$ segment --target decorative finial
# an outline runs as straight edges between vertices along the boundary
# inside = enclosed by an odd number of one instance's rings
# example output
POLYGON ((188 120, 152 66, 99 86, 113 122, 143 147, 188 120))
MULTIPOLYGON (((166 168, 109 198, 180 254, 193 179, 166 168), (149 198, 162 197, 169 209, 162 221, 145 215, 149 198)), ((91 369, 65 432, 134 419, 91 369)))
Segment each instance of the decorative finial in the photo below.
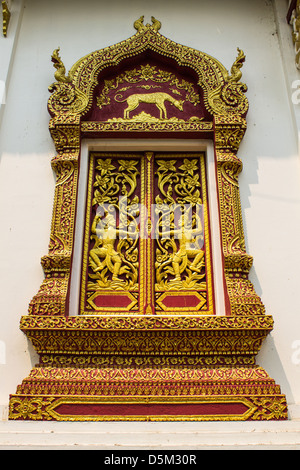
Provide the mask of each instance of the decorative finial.
POLYGON ((54 66, 57 70, 54 74, 55 77, 58 82, 71 82, 71 78, 70 75, 66 76, 66 70, 64 65, 59 55, 59 52, 60 48, 57 48, 53 53, 51 59, 54 64, 54 66))
POLYGON ((149 24, 145 25, 144 24, 144 16, 142 16, 134 22, 134 28, 139 32, 143 31, 144 30, 147 28, 151 28, 157 31, 161 28, 161 22, 154 17, 153 16, 151 17, 152 23, 152 25, 149 24))
POLYGON ((139 19, 134 22, 134 27, 138 32, 143 31, 141 30, 145 29, 145 27, 143 23, 144 21, 144 16, 141 16, 139 19))
POLYGON ((159 30, 161 27, 161 22, 154 17, 152 15, 151 19, 153 24, 153 28, 155 31, 159 31, 159 30))
POLYGON ((239 82, 242 76, 242 73, 240 69, 242 68, 243 64, 245 61, 245 55, 243 51, 238 48, 237 47, 238 55, 234 63, 231 68, 231 74, 228 78, 229 81, 234 82, 239 82))
POLYGON ((227 81, 232 82, 238 83, 242 77, 242 74, 241 69, 246 59, 246 57, 244 53, 241 49, 237 48, 238 54, 238 55, 233 64, 230 71, 231 76, 227 71, 227 81))

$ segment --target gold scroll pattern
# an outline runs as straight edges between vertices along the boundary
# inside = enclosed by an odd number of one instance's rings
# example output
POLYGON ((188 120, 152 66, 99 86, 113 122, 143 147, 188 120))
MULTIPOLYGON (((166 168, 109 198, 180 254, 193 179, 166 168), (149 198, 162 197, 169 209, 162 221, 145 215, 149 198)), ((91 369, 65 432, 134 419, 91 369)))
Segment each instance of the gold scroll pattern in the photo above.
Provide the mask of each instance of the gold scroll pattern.
POLYGON ((206 299, 211 306, 212 298, 212 290, 210 273, 211 269, 207 211, 204 155, 185 156, 179 160, 178 153, 173 160, 174 155, 167 158, 163 155, 157 156, 156 165, 157 184, 159 192, 155 199, 156 222, 155 231, 156 247, 155 260, 156 292, 176 291, 186 296, 186 291, 201 291, 202 295, 197 309, 208 310, 206 299))
POLYGON ((129 303, 128 310, 137 305, 139 292, 139 264, 140 260, 139 227, 140 203, 140 181, 141 175, 139 158, 135 155, 96 154, 92 153, 90 159, 86 220, 84 240, 84 248, 82 274, 81 303, 81 311, 90 314, 95 305, 94 300, 97 296, 105 295, 114 296, 127 292, 127 298, 129 303))
POLYGON ((150 116, 151 119, 136 121, 138 120, 123 120, 99 122, 100 121, 92 121, 82 122, 81 129, 85 136, 89 137, 89 134, 105 132, 128 132, 132 133, 139 132, 146 132, 144 133, 153 132, 159 133, 170 132, 179 132, 186 136, 187 133, 202 132, 213 132, 213 123, 208 121, 201 121, 199 118, 195 119, 191 118, 187 121, 180 120, 176 121, 172 118, 166 121, 161 121, 150 116))

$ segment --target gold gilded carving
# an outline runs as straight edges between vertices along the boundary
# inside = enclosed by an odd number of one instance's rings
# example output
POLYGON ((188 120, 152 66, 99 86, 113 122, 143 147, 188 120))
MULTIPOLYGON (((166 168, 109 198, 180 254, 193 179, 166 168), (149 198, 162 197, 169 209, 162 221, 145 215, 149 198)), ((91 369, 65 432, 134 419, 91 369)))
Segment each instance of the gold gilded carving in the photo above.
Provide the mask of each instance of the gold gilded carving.
POLYGON ((230 331, 230 329, 185 331, 181 328, 177 330, 135 330, 125 329, 121 331, 111 330, 71 330, 65 331, 45 329, 41 332, 27 329, 26 333, 38 353, 43 354, 94 355, 109 355, 115 357, 121 355, 146 356, 155 356, 159 354, 168 356, 189 355, 213 356, 220 355, 234 356, 247 355, 254 355, 258 353, 260 347, 268 332, 263 330, 249 330, 245 329, 230 331))
POLYGON ((72 75, 71 70, 66 77, 66 69, 59 55, 59 48, 53 51, 51 59, 56 69, 56 71, 54 75, 57 81, 49 87, 49 91, 53 94, 48 102, 48 107, 49 111, 52 115, 69 112, 70 114, 79 113, 86 107, 88 100, 85 94, 81 92, 78 88, 71 85, 72 79, 72 75))
POLYGON ((224 73, 225 82, 224 86, 220 85, 216 88, 210 91, 207 98, 208 102, 211 107, 214 114, 218 115, 229 116, 231 113, 235 116, 244 115, 248 109, 248 102, 244 94, 247 90, 247 86, 240 82, 242 75, 241 69, 245 60, 245 55, 243 51, 238 48, 238 56, 231 68, 231 75, 226 70, 224 73))
POLYGON ((79 421, 157 421, 161 422, 166 421, 238 421, 265 419, 269 420, 276 419, 287 419, 287 414, 284 396, 278 394, 273 397, 251 397, 247 398, 243 395, 232 397, 214 395, 212 388, 211 396, 203 397, 190 396, 188 400, 185 394, 179 395, 163 396, 157 393, 157 390, 152 388, 152 392, 156 392, 155 396, 131 396, 129 391, 125 396, 115 395, 114 400, 107 396, 85 397, 74 397, 63 394, 59 394, 55 397, 51 398, 47 396, 27 396, 19 397, 13 396, 10 405, 10 419, 25 419, 29 417, 34 420, 79 421), (166 416, 158 413, 154 413, 150 416, 140 415, 122 415, 118 414, 110 416, 93 414, 81 416, 77 414, 60 414, 59 410, 61 405, 74 405, 91 405, 95 408, 100 404, 107 404, 111 405, 114 403, 122 404, 126 409, 132 404, 149 404, 153 405, 162 404, 168 406, 176 404, 213 405, 213 407, 221 406, 225 404, 234 405, 243 405, 245 412, 226 414, 201 414, 197 413, 179 416, 170 414, 166 416))
MULTIPOLYGON (((264 369, 258 366, 249 368, 243 367, 235 369, 229 366, 221 366, 212 370, 209 368, 194 368, 192 360, 189 368, 184 369, 179 367, 175 369, 166 363, 163 370, 158 367, 154 368, 148 367, 151 361, 145 360, 144 368, 134 369, 125 368, 118 371, 111 360, 106 363, 102 369, 88 368, 79 369, 72 367, 62 370, 56 370, 50 367, 36 367, 31 371, 27 380, 45 379, 49 381, 59 380, 63 379, 69 381, 75 380, 84 381, 107 380, 116 382, 130 379, 135 382, 139 382, 140 379, 149 380, 165 379, 170 380, 179 380, 182 374, 186 379, 188 376, 194 381, 202 381, 202 384, 215 379, 226 385, 227 382, 231 380, 246 384, 251 380, 261 384, 264 383, 273 383, 264 369)), ((160 361, 155 361, 157 366, 161 365, 160 361)), ((224 387, 225 395, 226 391, 224 387)))
MULTIPOLYGON (((132 70, 126 71, 115 78, 110 80, 105 80, 103 89, 101 93, 97 98, 97 104, 100 110, 111 103, 110 97, 108 96, 110 91, 116 89, 118 91, 114 99, 120 102, 119 95, 123 92, 129 90, 133 85, 137 88, 148 90, 162 87, 159 84, 167 83, 171 92, 180 97, 184 91, 185 93, 184 100, 176 99, 168 94, 168 96, 160 96, 157 94, 151 97, 142 98, 143 93, 139 98, 136 93, 133 98, 129 97, 124 99, 121 95, 122 102, 128 99, 131 101, 144 99, 149 100, 153 99, 155 101, 146 101, 159 105, 164 111, 164 103, 159 103, 159 101, 165 101, 166 97, 170 102, 174 101, 181 111, 183 101, 188 101, 196 106, 200 101, 199 95, 195 91, 193 84, 185 80, 181 80, 174 74, 149 64, 146 64, 132 70), (125 87, 119 88, 118 87, 123 84, 127 85, 125 87), (153 82, 153 84, 143 83, 148 81, 153 82)), ((129 119, 129 115, 125 114, 123 119, 129 119)), ((165 118, 166 120, 166 114, 164 114, 165 118)))
POLYGON ((148 114, 142 112, 138 116, 134 116, 134 119, 126 120, 126 121, 122 118, 115 118, 105 122, 82 122, 81 126, 82 132, 87 134, 97 132, 151 132, 161 133, 162 132, 178 132, 182 133, 197 132, 211 132, 213 129, 213 123, 209 122, 204 122, 199 119, 192 118, 188 121, 180 120, 174 117, 173 117, 166 121, 161 121, 148 114))
MULTIPOLYGON (((97 329, 104 330, 146 330, 165 329, 178 330, 182 329, 187 330, 226 330, 234 332, 241 330, 258 331, 271 331, 273 327, 273 318, 268 315, 235 317, 237 316, 183 316, 179 317, 175 316, 118 316, 94 316, 82 317, 76 316, 66 317, 62 316, 60 317, 52 316, 53 317, 33 316, 28 315, 21 318, 21 329, 33 331, 50 330, 69 330, 96 331, 97 329)), ((234 336, 233 334, 227 336, 234 336)))
POLYGON ((245 255, 245 245, 242 220, 238 180, 238 176, 242 167, 241 161, 236 157, 235 153, 239 146, 244 134, 246 126, 244 120, 233 119, 231 123, 229 118, 226 119, 217 117, 215 120, 215 140, 217 163, 217 174, 219 190, 221 224, 223 247, 224 254, 227 255, 238 253, 245 255))
POLYGON ((141 16, 139 19, 134 22, 134 28, 139 32, 141 32, 145 27, 143 23, 144 23, 144 16, 141 16))
POLYGON ((136 389, 139 388, 139 395, 153 396, 160 395, 166 396, 175 395, 190 395, 207 396, 212 395, 209 390, 224 396, 230 396, 234 388, 236 394, 245 394, 251 388, 257 397, 265 395, 267 390, 275 394, 280 394, 280 390, 268 376, 263 369, 242 367, 234 370, 230 366, 220 367, 213 370, 206 368, 180 367, 176 368, 165 366, 162 370, 158 366, 123 369, 115 368, 113 364, 111 366, 100 368, 86 368, 76 369, 70 366, 67 370, 48 367, 40 367, 33 370, 22 385, 22 393, 30 395, 41 394, 48 395, 55 386, 56 394, 81 395, 107 395, 111 389, 116 394, 117 389, 128 385, 128 395, 136 394, 136 389), (172 389, 167 385, 172 381, 172 389))
POLYGON ((239 268, 237 268, 234 273, 230 273, 226 272, 225 276, 231 307, 231 315, 257 315, 262 316, 265 312, 265 308, 260 298, 255 291, 253 285, 246 277, 241 275, 239 268))
MULTIPOLYGON (((144 16, 141 16, 139 19, 134 22, 134 28, 139 32, 143 31, 145 29, 144 22, 144 16)), ((154 17, 152 16, 151 18, 152 22, 152 26, 155 31, 158 31, 161 27, 161 22, 154 17)), ((148 27, 151 25, 147 24, 147 28, 148 27)))
MULTIPOLYGON (((73 92, 80 90, 82 97, 80 112, 82 116, 88 112, 93 103, 93 93, 100 72, 108 66, 117 66, 122 59, 137 56, 143 51, 148 50, 159 54, 163 57, 167 57, 174 60, 178 65, 188 67, 195 71, 198 77, 198 83, 203 89, 205 107, 214 115, 226 115, 231 114, 235 116, 244 115, 248 108, 248 102, 244 94, 246 87, 238 81, 241 76, 240 69, 244 60, 244 54, 240 50, 231 70, 231 74, 215 59, 201 52, 174 42, 161 35, 158 31, 160 23, 153 18, 153 25, 143 24, 143 16, 134 24, 137 31, 135 35, 123 42, 95 52, 79 60, 72 68, 69 74, 72 78, 73 92)), ((63 105, 56 106, 52 104, 53 109, 57 109, 63 105)), ((56 98, 61 101, 59 93, 56 98)), ((70 103, 70 111, 73 103, 70 103)), ((65 96, 67 100, 68 93, 65 96)))
POLYGON ((231 75, 227 77, 229 81, 232 82, 238 83, 240 80, 242 76, 242 74, 241 69, 245 60, 245 55, 243 51, 238 48, 238 56, 231 68, 231 75))
MULTIPOLYGON (((183 100, 177 100, 168 94, 161 92, 155 92, 157 93, 139 94, 134 94, 122 100, 118 99, 116 94, 115 100, 119 102, 127 101, 127 107, 124 111, 124 119, 129 119, 129 113, 134 110, 138 107, 140 103, 144 103, 155 104, 159 110, 160 114, 160 120, 167 119, 167 112, 165 106, 165 101, 169 102, 182 112, 183 110, 183 100)), ((146 114, 145 120, 147 120, 147 116, 146 114)))
POLYGON ((158 160, 158 185, 161 196, 156 196, 157 211, 169 209, 171 214, 167 229, 165 226, 164 213, 159 217, 156 229, 157 234, 156 265, 156 290, 200 288, 206 288, 205 277, 205 269, 203 245, 203 229, 200 215, 192 209, 197 205, 202 205, 199 188, 200 188, 198 159, 185 159, 183 164, 176 169, 176 160, 158 160), (174 223, 174 214, 178 209, 183 213, 186 204, 190 208, 179 219, 177 229, 174 223), (170 280, 168 274, 174 277, 170 280), (174 240, 178 239, 178 245, 174 240), (172 228, 170 229, 169 222, 172 228))
POLYGON ((137 290, 138 272, 138 230, 136 215, 138 211, 139 198, 136 194, 131 198, 137 187, 137 177, 139 173, 136 167, 138 160, 117 160, 118 168, 111 158, 97 160, 96 173, 94 185, 94 196, 91 205, 100 207, 107 202, 107 208, 104 214, 96 214, 92 223, 91 234, 94 244, 89 253, 89 264, 94 274, 89 274, 88 292, 103 288, 133 290, 137 290), (116 228, 116 213, 119 218, 119 226, 116 228), (125 273, 125 280, 119 277, 125 273))
MULTIPOLYGON (((100 215, 96 215, 92 224, 91 232, 92 236, 95 240, 95 244, 89 253, 89 264, 95 274, 89 276, 92 277, 96 277, 99 271, 99 276, 98 283, 100 287, 107 287, 116 288, 122 286, 122 282, 119 276, 128 270, 128 266, 122 266, 122 259, 118 251, 114 250, 115 238, 114 234, 120 234, 115 228, 115 219, 109 214, 105 217, 106 221, 106 225, 103 224, 100 215), (111 283, 105 275, 109 269, 112 275, 111 283)), ((92 283, 92 287, 94 287, 94 283, 92 283)))
POLYGON ((66 70, 64 65, 59 55, 59 52, 60 48, 57 48, 53 53, 51 59, 57 71, 56 71, 54 75, 57 81, 60 82, 71 82, 72 78, 69 73, 67 77, 66 74, 66 70))
POLYGON ((53 115, 58 115, 61 113, 68 113, 72 114, 76 113, 80 114, 87 104, 88 100, 85 94, 78 89, 73 87, 70 83, 62 82, 56 82, 49 87, 49 91, 54 94, 50 98, 48 102, 48 106, 49 112, 53 115))
MULTIPOLYGON (((10 419, 79 420, 200 420, 286 419, 286 403, 278 387, 263 369, 255 367, 255 359, 262 342, 273 327, 273 318, 265 314, 263 306, 248 277, 253 258, 246 254, 239 194, 238 177, 242 164, 236 154, 246 128, 244 117, 248 109, 248 102, 244 94, 246 86, 240 82, 245 55, 240 51, 229 73, 215 58, 165 38, 158 32, 162 24, 153 17, 151 26, 141 17, 134 24, 136 35, 118 44, 95 52, 79 60, 67 74, 58 49, 52 55, 56 82, 50 86, 49 111, 51 115, 50 130, 58 154, 52 161, 56 182, 49 252, 42 260, 45 280, 30 305, 29 315, 21 318, 21 327, 40 356, 40 363, 10 398, 10 419), (175 132, 183 136, 206 131, 205 138, 214 136, 224 273, 228 310, 224 316, 217 316, 213 310, 201 310, 206 301, 212 305, 212 289, 209 240, 207 212, 199 220, 194 210, 197 204, 205 204, 203 166, 191 155, 176 159, 171 155, 159 157, 156 165, 157 175, 153 173, 154 155, 148 152, 138 168, 136 156, 98 159, 96 171, 90 186, 90 211, 84 261, 91 264, 85 280, 94 314, 69 316, 68 301, 74 239, 79 157, 82 136, 101 137, 101 132, 175 132), (60 414, 60 406, 97 405, 104 404, 184 404, 244 406, 239 414, 186 416, 88 416, 60 414), (158 194, 157 205, 170 207, 188 204, 192 207, 190 225, 181 219, 182 242, 176 240, 177 220, 172 220, 171 232, 167 235, 163 219, 159 219, 156 229, 158 234, 157 251, 153 250, 154 241, 149 237, 144 244, 136 245, 137 227, 123 210, 122 197, 133 207, 140 202, 149 208, 158 194), (197 85, 200 89, 206 116, 212 116, 212 122, 204 122, 194 115, 186 121, 171 116, 169 104, 164 110, 165 92, 178 102, 200 105, 197 85), (128 302, 128 309, 116 309, 108 315, 96 305, 98 292, 115 283, 112 294, 128 302), (87 120, 93 107, 96 117, 119 97, 124 100, 128 94, 128 108, 124 116, 103 122, 87 120), (185 292, 197 303, 198 314, 187 309, 170 312, 165 302, 168 298, 175 304, 185 292), (196 79, 195 85, 153 65, 157 56, 176 70, 189 70, 196 79), (134 106, 150 109, 150 102, 160 107, 160 119, 143 110, 138 116, 130 116, 134 106), (120 214, 115 228, 118 237, 113 243, 110 214, 113 208, 120 214), (103 70, 123 70, 108 81, 101 74, 103 70), (95 208, 101 203, 108 204, 107 211, 100 218, 95 208), (134 69, 124 71, 126 59, 138 64, 134 69), (150 289, 140 289, 148 276, 150 289), (190 275, 196 283, 183 285, 190 275), (121 237, 124 224, 128 235, 121 237), (180 282, 179 291, 171 288, 180 282), (156 187, 152 180, 156 177, 159 183, 156 187)), ((151 222, 147 217, 147 235, 151 234, 151 222)))
POLYGON ((6 37, 7 37, 7 33, 8 27, 10 20, 11 14, 8 7, 7 2, 3 0, 2 3, 2 11, 3 21, 2 26, 3 36, 6 37))
POLYGON ((152 16, 151 18, 152 22, 152 26, 155 31, 159 31, 160 28, 161 30, 161 22, 154 17, 152 16))
MULTIPOLYGON (((28 396, 23 398, 13 397, 11 401, 10 412, 10 419, 24 419, 28 418, 37 420, 41 419, 63 421, 74 421, 75 419, 79 421, 141 421, 226 421, 266 419, 287 419, 287 413, 283 395, 279 395, 269 398, 270 397, 247 398, 243 395, 232 398, 224 396, 213 395, 212 391, 210 397, 200 397, 192 396, 188 401, 184 394, 166 397, 157 393, 157 390, 152 388, 157 394, 151 397, 115 396, 115 402, 119 404, 130 406, 130 404, 146 404, 150 403, 153 405, 163 403, 166 405, 175 404, 193 404, 197 405, 201 404, 206 406, 210 404, 215 406, 227 404, 232 405, 238 404, 244 406, 245 411, 241 413, 201 415, 202 414, 183 415, 179 417, 175 415, 170 415, 166 416, 154 413, 150 416, 139 415, 131 416, 117 414, 112 416, 100 415, 60 415, 59 410, 61 405, 92 405, 95 407, 100 404, 112 404, 111 398, 104 395, 97 397, 70 397, 62 393, 51 399, 44 396, 28 396)), ((127 394, 130 395, 129 389, 127 394)))
POLYGON ((287 408, 285 396, 280 395, 278 396, 256 397, 252 397, 252 402, 256 409, 253 415, 253 420, 280 420, 287 419, 288 415, 287 414, 287 408))
POLYGON ((10 404, 10 419, 17 419, 21 418, 27 420, 51 420, 52 418, 45 409, 56 399, 53 397, 26 397, 24 400, 24 397, 14 397, 10 404))
POLYGON ((42 265, 46 276, 39 290, 30 303, 29 313, 35 315, 63 315, 66 311, 66 304, 70 275, 72 250, 73 246, 75 211, 78 175, 78 160, 80 148, 80 116, 73 114, 50 120, 50 129, 56 148, 59 153, 52 161, 52 167, 56 175, 55 193, 48 255, 42 257, 42 265))
POLYGON ((114 367, 119 368, 134 367, 138 368, 147 367, 171 367, 175 369, 179 368, 206 367, 212 370, 221 366, 231 367, 235 368, 255 366, 255 355, 213 355, 201 356, 197 355, 163 356, 134 356, 130 355, 120 356, 86 355, 77 356, 65 354, 42 354, 40 363, 46 367, 61 368, 73 366, 78 368, 87 367, 114 367))

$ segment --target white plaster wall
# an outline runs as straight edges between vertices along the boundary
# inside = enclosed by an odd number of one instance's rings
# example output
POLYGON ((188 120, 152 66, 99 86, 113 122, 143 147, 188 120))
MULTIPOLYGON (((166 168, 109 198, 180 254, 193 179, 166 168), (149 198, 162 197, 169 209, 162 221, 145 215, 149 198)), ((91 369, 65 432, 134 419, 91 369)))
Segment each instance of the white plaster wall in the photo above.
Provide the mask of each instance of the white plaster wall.
MULTIPOLYGON (((77 0, 51 1, 25 0, 21 24, 18 36, 11 27, 7 39, 0 37, 0 61, 9 54, 9 42, 13 33, 16 44, 10 72, 7 76, 7 90, 0 130, 0 268, 1 284, 0 307, 0 340, 5 352, 0 363, 0 404, 7 405, 9 393, 14 393, 17 386, 30 370, 37 359, 24 335, 18 330, 20 317, 27 313, 28 303, 36 293, 43 279, 40 259, 48 250, 54 186, 54 177, 49 163, 55 151, 48 129, 49 116, 47 111, 48 87, 54 80, 51 54, 58 46, 67 70, 81 57, 95 50, 114 44, 134 34, 133 21, 143 14, 148 23, 152 14, 162 22, 161 34, 178 42, 203 51, 217 58, 229 69, 236 58, 238 46, 247 54, 242 76, 249 88, 247 95, 250 103, 247 133, 238 153, 245 165, 240 180, 241 195, 247 250, 254 258, 254 266, 250 276, 269 313, 274 316, 275 328, 264 344, 258 361, 281 386, 291 405, 300 403, 300 310, 299 281, 300 251, 299 243, 300 221, 300 185, 297 129, 290 104, 291 95, 284 61, 289 55, 281 52, 280 45, 288 47, 290 56, 292 45, 288 42, 286 25, 280 24, 278 30, 272 1, 254 0, 247 2, 236 0, 164 0, 135 0, 121 1, 77 0), (284 29, 285 41, 277 33, 284 29)), ((276 10, 286 11, 288 1, 275 0, 276 10)), ((12 8, 17 9, 23 3, 19 0, 14 0, 12 8)))

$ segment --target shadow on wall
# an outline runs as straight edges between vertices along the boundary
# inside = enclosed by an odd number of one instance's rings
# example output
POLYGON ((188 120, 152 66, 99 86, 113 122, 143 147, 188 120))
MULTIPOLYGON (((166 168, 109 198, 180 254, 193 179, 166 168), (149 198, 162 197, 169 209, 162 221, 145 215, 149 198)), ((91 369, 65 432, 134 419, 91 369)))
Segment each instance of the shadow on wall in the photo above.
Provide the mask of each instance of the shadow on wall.
POLYGON ((287 403, 295 404, 295 399, 293 394, 281 360, 276 347, 272 333, 264 340, 261 349, 256 358, 256 362, 267 371, 270 376, 274 379, 277 384, 280 384, 281 389, 281 393, 286 395, 287 403))

